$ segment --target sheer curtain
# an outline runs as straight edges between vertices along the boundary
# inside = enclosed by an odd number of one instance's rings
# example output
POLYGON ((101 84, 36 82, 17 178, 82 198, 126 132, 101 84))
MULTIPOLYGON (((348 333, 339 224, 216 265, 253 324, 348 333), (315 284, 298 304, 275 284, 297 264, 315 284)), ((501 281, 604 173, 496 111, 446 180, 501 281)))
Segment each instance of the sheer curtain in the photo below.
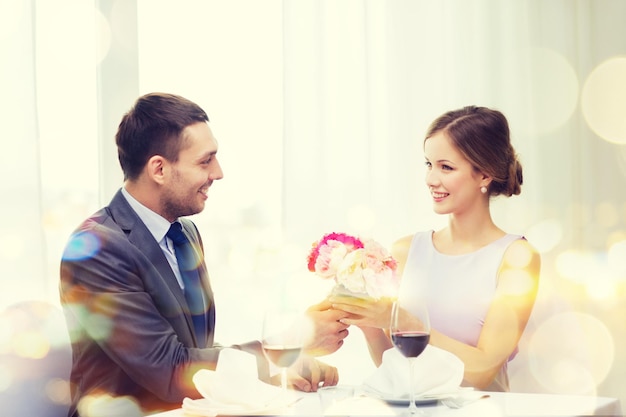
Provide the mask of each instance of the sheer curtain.
POLYGON ((0 168, 3 199, 0 208, 0 214, 4 220, 0 237, 0 263, 2 270, 2 304, 7 305, 17 294, 23 296, 32 289, 40 296, 45 293, 42 286, 47 256, 45 246, 31 243, 43 241, 41 210, 42 205, 39 151, 40 147, 38 125, 32 121, 37 120, 37 111, 34 58, 34 25, 30 17, 34 10, 30 2, 15 2, 15 9, 12 14, 1 13, 0 30, 0 46, 2 65, 0 111, 4 135, 5 151, 0 154, 0 168))
MULTIPOLYGON (((335 228, 365 234, 386 242, 421 229, 438 227, 443 219, 433 216, 423 181, 421 142, 429 122, 446 110, 474 104, 498 108, 509 117, 514 143, 524 167, 525 182, 521 196, 493 201, 496 222, 507 231, 526 235, 543 253, 542 288, 533 319, 522 343, 522 353, 511 365, 512 389, 595 393, 598 383, 610 391, 611 378, 617 378, 625 360, 618 353, 625 342, 612 317, 623 312, 624 264, 618 258, 624 247, 624 196, 616 191, 624 188, 625 101, 615 90, 624 92, 624 30, 620 23, 626 15, 624 2, 460 1, 310 1, 284 2, 285 118, 284 143, 284 228, 289 237, 302 242, 335 228), (603 85, 595 71, 605 75, 603 85)), ((363 361, 353 362, 348 349, 336 353, 342 366, 353 363, 357 373, 363 361)), ((363 342, 348 343, 356 350, 363 342)))
MULTIPOLYGON (((225 178, 213 186, 207 210, 195 217, 204 237, 218 311, 218 340, 226 344, 259 337, 258 311, 271 303, 288 302, 304 306, 322 299, 329 286, 306 271, 305 256, 311 243, 329 230, 360 233, 388 245, 396 238, 421 229, 440 227, 446 220, 433 215, 423 182, 422 138, 428 123, 442 112, 471 103, 499 108, 509 117, 514 142, 524 167, 525 181, 521 196, 494 201, 495 220, 507 231, 525 234, 543 255, 542 286, 535 313, 511 369, 512 389, 555 392, 590 393, 619 397, 626 359, 623 327, 626 266, 626 200, 623 192, 626 175, 626 62, 626 3, 619 0, 539 1, 282 0, 182 1, 149 0, 100 2, 70 0, 21 2, 3 1, 0 15, 1 115, 6 137, 2 160, 3 224, 0 235, 1 307, 25 298, 42 298, 56 302, 59 256, 69 233, 86 216, 107 202, 122 182, 112 140, 118 121, 137 95, 153 91, 178 92, 205 107, 218 140, 225 178)), ((338 366, 344 382, 360 383, 373 369, 359 331, 354 328, 345 347, 324 359, 338 366)))

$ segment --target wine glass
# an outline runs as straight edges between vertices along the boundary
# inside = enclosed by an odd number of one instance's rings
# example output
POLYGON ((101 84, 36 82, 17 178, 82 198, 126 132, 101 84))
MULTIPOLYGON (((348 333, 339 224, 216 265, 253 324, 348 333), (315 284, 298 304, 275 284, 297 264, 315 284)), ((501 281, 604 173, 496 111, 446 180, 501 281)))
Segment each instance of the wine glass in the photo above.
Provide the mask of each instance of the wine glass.
POLYGON ((390 330, 393 346, 409 360, 410 382, 410 398, 408 412, 409 415, 420 415, 421 413, 416 406, 415 397, 416 386, 415 371, 415 365, 417 357, 424 351, 429 342, 430 336, 430 324, 428 312, 425 303, 412 301, 403 303, 399 300, 393 303, 390 330))
POLYGON ((283 390, 287 391, 287 368, 294 364, 298 358, 301 352, 303 344, 303 325, 304 315, 296 311, 290 310, 273 310, 265 312, 263 320, 262 337, 262 346, 264 354, 269 361, 280 369, 281 373, 281 385, 283 390))

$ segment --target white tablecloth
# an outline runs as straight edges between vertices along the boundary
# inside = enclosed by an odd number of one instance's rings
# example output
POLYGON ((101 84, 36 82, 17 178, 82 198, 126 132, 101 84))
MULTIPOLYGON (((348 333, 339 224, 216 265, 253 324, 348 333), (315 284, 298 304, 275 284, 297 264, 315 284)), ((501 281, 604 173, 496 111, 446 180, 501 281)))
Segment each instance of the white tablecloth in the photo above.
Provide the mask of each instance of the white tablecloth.
MULTIPOLYGON (((608 416, 623 417, 620 401, 616 398, 563 395, 523 393, 499 393, 489 392, 490 397, 479 400, 460 409, 451 409, 440 403, 420 406, 427 416, 440 417, 450 416, 457 417, 491 416, 496 417, 546 417, 557 416, 561 417, 580 416, 608 416)), ((369 397, 360 397, 351 401, 350 415, 358 416, 363 415, 389 416, 400 415, 406 410, 404 406, 391 405, 369 397)), ((302 399, 285 411, 284 415, 301 416, 323 416, 322 410, 317 393, 301 393, 302 399)), ((151 415, 153 417, 189 417, 180 409, 151 415)))

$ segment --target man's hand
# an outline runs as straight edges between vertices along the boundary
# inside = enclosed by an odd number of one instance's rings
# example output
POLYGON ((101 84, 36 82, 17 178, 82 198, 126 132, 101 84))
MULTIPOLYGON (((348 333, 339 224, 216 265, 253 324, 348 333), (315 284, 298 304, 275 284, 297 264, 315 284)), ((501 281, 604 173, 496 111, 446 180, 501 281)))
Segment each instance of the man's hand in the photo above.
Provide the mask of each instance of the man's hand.
MULTIPOLYGON (((307 355, 303 354, 294 365, 287 369, 287 385, 295 389, 305 392, 316 392, 319 386, 333 386, 338 384, 338 370, 334 367, 319 361, 307 355)), ((280 374, 272 377, 272 383, 276 385, 280 385, 280 374)))
POLYGON ((331 303, 325 300, 320 303, 312 306, 307 309, 306 315, 311 319, 312 327, 312 332, 311 336, 305 343, 303 350, 305 354, 316 357, 326 355, 337 351, 342 345, 349 333, 348 329, 349 325, 342 323, 340 320, 347 318, 350 314, 344 311, 332 309, 331 303))

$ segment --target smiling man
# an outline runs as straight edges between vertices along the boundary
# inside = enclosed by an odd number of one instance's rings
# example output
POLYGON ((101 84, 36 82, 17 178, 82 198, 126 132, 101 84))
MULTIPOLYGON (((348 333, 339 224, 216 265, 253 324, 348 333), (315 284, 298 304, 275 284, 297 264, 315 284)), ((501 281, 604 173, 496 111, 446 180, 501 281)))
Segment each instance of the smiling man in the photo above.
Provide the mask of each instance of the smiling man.
MULTIPOLYGON (((71 377, 72 403, 70 416, 89 415, 90 404, 102 404, 102 398, 125 399, 136 406, 140 414, 180 407, 183 397, 200 398, 190 378, 201 368, 215 369, 221 348, 214 343, 215 304, 204 260, 204 252, 200 235, 193 222, 183 217, 203 211, 211 185, 224 176, 217 158, 218 144, 210 129, 206 113, 195 103, 176 95, 155 93, 140 97, 121 121, 116 136, 119 161, 124 174, 124 184, 108 205, 83 222, 70 238, 61 263, 60 294, 72 340, 73 358, 71 377)), ((291 384, 302 391, 316 390, 319 383, 331 385, 337 384, 337 369, 305 356, 291 377, 291 384)), ((233 347, 256 355, 260 379, 269 380, 268 365, 257 340, 233 347)), ((327 327, 326 338, 338 348, 348 331, 342 327, 327 327)), ((339 323, 330 314, 319 311, 331 323, 339 323)), ((318 326, 317 333, 326 331, 318 326)))

